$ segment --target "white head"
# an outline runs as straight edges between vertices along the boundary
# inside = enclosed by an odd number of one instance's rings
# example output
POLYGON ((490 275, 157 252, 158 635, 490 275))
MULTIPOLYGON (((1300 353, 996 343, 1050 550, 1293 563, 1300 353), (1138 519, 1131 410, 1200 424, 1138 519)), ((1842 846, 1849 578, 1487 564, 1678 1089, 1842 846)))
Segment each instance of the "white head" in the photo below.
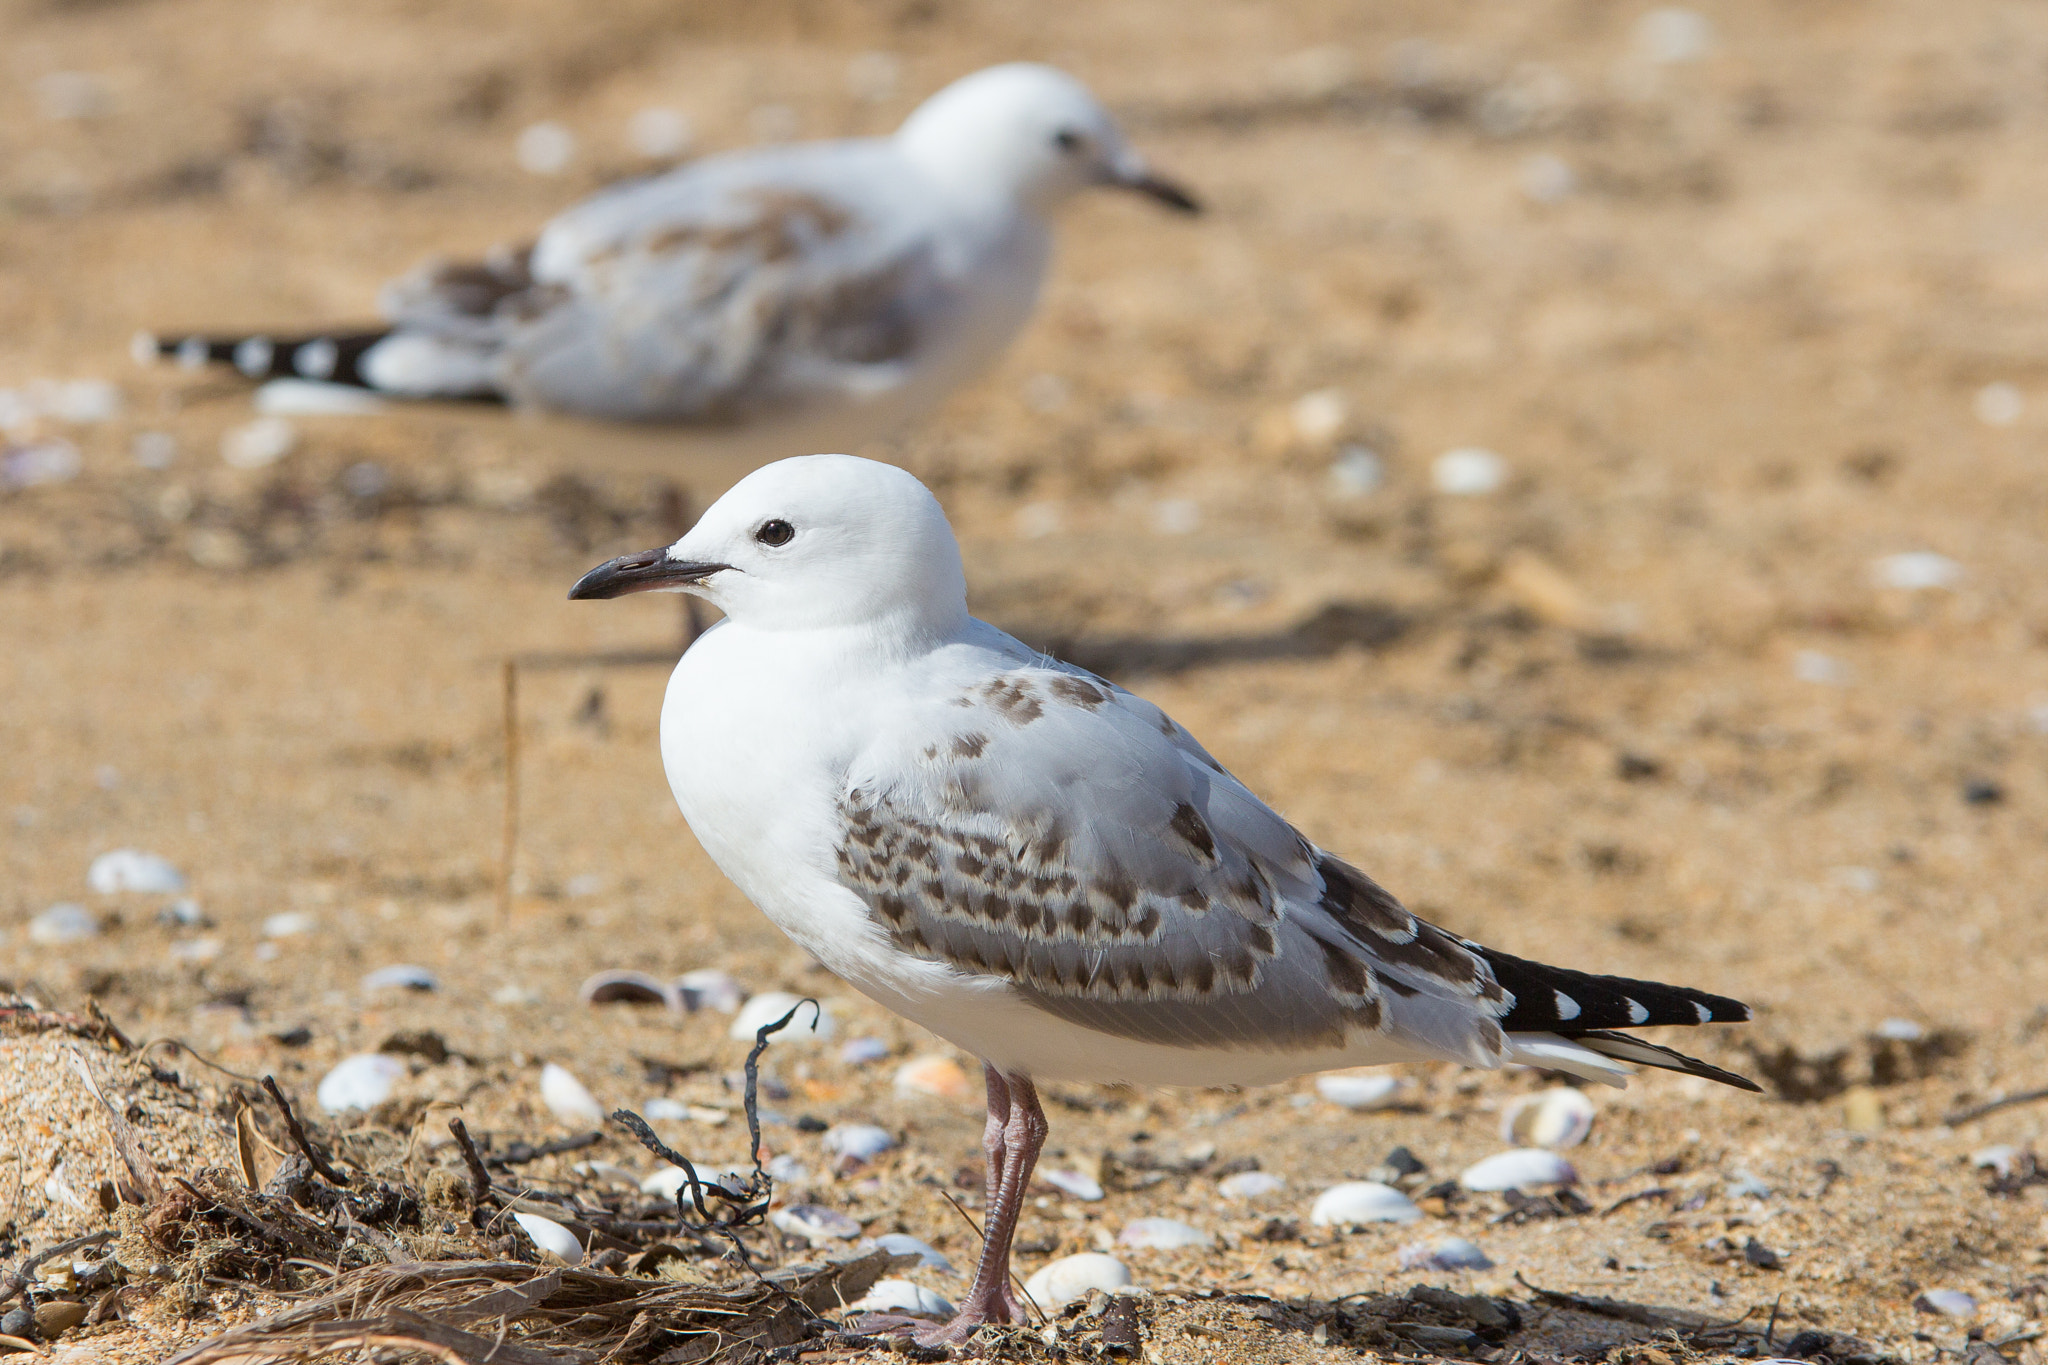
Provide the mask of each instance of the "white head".
POLYGON ((1010 63, 980 70, 949 85, 922 103, 899 129, 895 139, 906 155, 943 184, 1020 201, 1046 213, 1080 190, 1096 185, 1120 186, 1143 192, 1183 212, 1197 211, 1196 202, 1182 189, 1150 173, 1143 159, 1131 149, 1108 113, 1082 83, 1054 68, 1034 63, 1010 63))
POLYGON ((689 592, 711 601, 736 623, 765 630, 796 630, 893 623, 910 632, 949 634, 967 622, 964 572, 956 539, 937 501, 915 476, 890 465, 840 454, 821 454, 780 460, 753 472, 718 499, 675 545, 614 559, 588 572, 571 590, 570 598, 608 598, 643 591, 689 592))

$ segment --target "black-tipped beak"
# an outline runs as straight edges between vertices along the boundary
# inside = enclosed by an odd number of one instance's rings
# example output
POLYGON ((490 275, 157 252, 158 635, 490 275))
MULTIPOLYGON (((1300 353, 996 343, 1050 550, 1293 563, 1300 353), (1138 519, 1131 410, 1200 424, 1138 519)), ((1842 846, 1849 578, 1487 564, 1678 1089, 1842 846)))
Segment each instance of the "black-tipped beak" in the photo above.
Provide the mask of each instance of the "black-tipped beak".
POLYGON ((673 590, 728 569, 724 564, 672 560, 666 546, 615 558, 595 567, 580 578, 568 594, 570 600, 607 599, 647 591, 673 590))
POLYGON ((1190 192, 1175 182, 1149 172, 1145 172, 1117 182, 1123 187, 1145 195, 1178 212, 1189 214, 1202 213, 1202 205, 1190 192))

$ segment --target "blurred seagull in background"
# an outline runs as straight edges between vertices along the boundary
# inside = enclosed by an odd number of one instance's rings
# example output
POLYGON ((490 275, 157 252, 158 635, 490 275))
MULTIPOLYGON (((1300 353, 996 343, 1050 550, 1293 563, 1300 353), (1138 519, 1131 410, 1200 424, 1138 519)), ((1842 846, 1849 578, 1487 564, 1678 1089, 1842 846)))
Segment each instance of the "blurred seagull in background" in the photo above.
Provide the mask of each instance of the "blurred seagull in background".
POLYGON ((384 327, 296 336, 138 336, 137 358, 232 364, 252 379, 349 386, 401 398, 486 398, 600 418, 724 427, 774 449, 852 445, 903 426, 990 364, 1030 319, 1048 263, 1053 213, 1072 196, 1096 185, 1132 189, 1184 213, 1199 207, 1187 192, 1151 172, 1095 97, 1074 78, 1044 65, 1015 62, 972 73, 926 100, 891 137, 805 143, 730 153, 605 190, 552 219, 529 247, 473 264, 430 263, 383 291, 384 327))
POLYGON ((986 1241, 975 1281, 951 1324, 913 1328, 929 1342, 959 1342, 981 1323, 1025 1320, 1009 1281, 1010 1247, 1031 1171, 1048 1129, 1034 1086, 1044 1079, 1215 1087, 1261 1083, 1334 1068, 1407 1061, 1533 1065, 1619 1086, 1639 1063, 1755 1090, 1746 1079, 1618 1030, 1748 1020, 1746 1005, 1702 991, 1542 965, 1463 939, 1418 918, 1363 872, 1313 844, 1231 775, 1160 708, 1089 673, 1045 656, 968 614, 959 546, 936 499, 908 472, 842 454, 771 463, 735 485, 674 545, 612 560, 583 576, 571 598, 608 598, 641 591, 693 592, 726 613, 684 656, 671 677, 661 718, 662 753, 671 788, 694 834, 725 873, 786 934, 862 992, 984 1060, 988 1096, 986 1241))

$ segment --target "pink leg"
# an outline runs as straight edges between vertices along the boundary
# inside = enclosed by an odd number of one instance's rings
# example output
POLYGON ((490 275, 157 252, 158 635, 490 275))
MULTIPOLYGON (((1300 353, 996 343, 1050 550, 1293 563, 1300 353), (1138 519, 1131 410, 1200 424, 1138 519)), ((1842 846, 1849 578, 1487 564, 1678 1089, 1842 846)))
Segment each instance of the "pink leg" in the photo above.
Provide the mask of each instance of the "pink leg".
POLYGON ((984 1244, 975 1277, 955 1319, 943 1326, 916 1334, 921 1345, 954 1344, 964 1340, 985 1322, 1026 1322, 1026 1310, 1009 1283, 1011 1249, 1029 1180, 1049 1129, 1032 1082, 1022 1076, 1004 1076, 988 1066, 989 1114, 983 1143, 990 1156, 990 1197, 984 1212, 984 1244))

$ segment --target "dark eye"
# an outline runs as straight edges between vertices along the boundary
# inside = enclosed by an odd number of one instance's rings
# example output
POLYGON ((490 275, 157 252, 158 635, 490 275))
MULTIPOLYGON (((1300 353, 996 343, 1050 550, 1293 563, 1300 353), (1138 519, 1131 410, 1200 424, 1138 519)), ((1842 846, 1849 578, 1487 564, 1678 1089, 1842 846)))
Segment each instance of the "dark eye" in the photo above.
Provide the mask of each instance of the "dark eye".
POLYGON ((1079 132, 1069 129, 1062 129, 1055 134, 1053 140, 1055 146, 1064 153, 1072 153, 1080 150, 1083 144, 1083 137, 1079 132))
POLYGON ((772 547, 779 547, 786 544, 793 538, 795 531, 793 526, 784 519, 771 519, 760 526, 755 533, 755 539, 761 544, 772 547))

